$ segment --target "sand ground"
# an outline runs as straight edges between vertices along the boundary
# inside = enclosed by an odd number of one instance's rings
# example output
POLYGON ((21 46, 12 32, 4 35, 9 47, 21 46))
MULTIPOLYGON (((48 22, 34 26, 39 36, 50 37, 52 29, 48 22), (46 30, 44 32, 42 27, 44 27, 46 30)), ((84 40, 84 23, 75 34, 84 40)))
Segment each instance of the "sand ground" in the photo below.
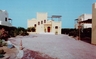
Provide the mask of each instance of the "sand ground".
MULTIPOLYGON (((21 42, 19 41, 22 40, 23 46, 27 49, 32 50, 31 52, 33 51, 40 52, 42 56, 43 57, 51 57, 57 59, 96 59, 96 46, 90 44, 79 40, 75 40, 75 39, 66 35, 61 35, 47 34, 32 34, 28 36, 18 36, 14 38, 9 38, 9 40, 13 40, 13 43, 16 43, 17 45, 21 42)), ((34 58, 38 56, 36 55, 34 55, 33 58, 35 59, 42 59, 40 58, 34 58)), ((23 55, 25 56, 29 57, 27 55, 23 55)), ((42 58, 44 59, 48 59, 48 58, 42 58)), ((31 59, 32 59, 32 58, 28 58, 31 59)), ((30 56, 32 56, 31 54, 30 56)), ((22 58, 24 59, 24 57, 22 58)), ((50 59, 52 58, 49 58, 50 59)))

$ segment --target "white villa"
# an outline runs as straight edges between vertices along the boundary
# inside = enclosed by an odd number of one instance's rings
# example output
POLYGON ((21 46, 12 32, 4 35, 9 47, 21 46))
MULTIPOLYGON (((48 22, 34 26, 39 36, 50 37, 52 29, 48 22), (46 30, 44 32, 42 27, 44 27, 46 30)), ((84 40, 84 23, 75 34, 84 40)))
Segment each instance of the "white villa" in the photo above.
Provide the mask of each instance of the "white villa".
MULTIPOLYGON (((79 22, 84 21, 90 19, 92 19, 92 14, 83 14, 79 16, 76 21, 78 22, 75 24, 75 28, 78 29, 79 22)), ((80 24, 81 28, 92 28, 92 24, 86 23, 82 23, 80 24)))
POLYGON ((57 20, 59 21, 54 21, 53 18, 57 18, 60 19, 62 17, 60 16, 53 15, 51 18, 51 20, 48 20, 48 14, 46 13, 37 13, 37 18, 30 19, 30 21, 28 18, 28 27, 35 27, 36 29, 36 33, 50 33, 57 34, 55 33, 60 34, 61 34, 61 21, 57 20))
POLYGON ((11 27, 12 25, 10 20, 12 19, 8 18, 8 14, 7 11, 3 10, 0 10, 0 26, 6 26, 11 27))

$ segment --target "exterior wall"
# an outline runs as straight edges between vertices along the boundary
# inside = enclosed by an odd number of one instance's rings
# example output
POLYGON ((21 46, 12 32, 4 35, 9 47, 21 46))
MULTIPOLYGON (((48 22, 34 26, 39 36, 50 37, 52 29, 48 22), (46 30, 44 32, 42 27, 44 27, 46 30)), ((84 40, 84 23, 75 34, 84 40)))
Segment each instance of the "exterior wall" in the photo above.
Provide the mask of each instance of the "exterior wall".
POLYGON ((92 14, 82 14, 82 15, 78 17, 78 22, 81 21, 83 21, 88 19, 92 19, 92 14))
POLYGON ((11 26, 13 25, 9 22, 8 14, 7 11, 3 10, 0 10, 0 25, 11 26), (7 18, 7 21, 5 21, 5 18, 7 18))
POLYGON ((37 18, 35 20, 34 18, 30 20, 28 20, 28 27, 34 27, 34 24, 36 24, 36 32, 39 33, 44 32, 44 20, 48 21, 47 20, 47 13, 37 13, 37 18), (43 24, 41 24, 41 21, 43 21, 43 24), (40 22, 40 25, 38 25, 38 22, 40 22))
POLYGON ((58 32, 58 34, 61 34, 61 21, 57 22, 52 21, 52 32, 54 33, 58 32), (58 26, 58 29, 55 29, 55 26, 58 26))
POLYGON ((92 28, 92 24, 84 24, 84 28, 92 28))
POLYGON ((47 23, 47 13, 37 13, 37 19, 39 23, 40 21, 40 25, 37 26, 37 33, 44 33, 44 21, 45 19, 47 23), (41 24, 41 21, 43 21, 43 24, 41 24))
POLYGON ((38 30, 37 33, 44 33, 44 25, 42 24, 43 25, 39 25, 37 29, 38 30))
POLYGON ((5 21, 5 17, 8 18, 8 13, 4 10, 0 10, 0 19, 1 21, 5 21))
POLYGON ((75 25, 76 30, 77 29, 78 29, 79 24, 77 22, 75 25))
POLYGON ((46 24, 47 23, 48 24, 52 24, 52 20, 47 20, 46 24))
POLYGON ((41 20, 47 20, 47 13, 37 13, 37 20, 43 21, 41 20))
POLYGON ((84 20, 91 19, 92 19, 92 14, 84 14, 84 20))
POLYGON ((92 7, 92 39, 91 43, 96 45, 96 3, 94 3, 92 7))
POLYGON ((61 35, 61 21, 56 22, 51 20, 47 20, 47 16, 48 18, 47 13, 37 13, 37 19, 34 19, 28 20, 28 27, 30 27, 34 26, 35 23, 37 25, 36 28, 36 33, 46 33, 44 32, 49 33, 48 31, 48 27, 50 27, 50 33, 54 33, 54 35, 57 30, 59 35, 60 33, 61 35), (58 29, 55 29, 55 26, 58 26, 58 29), (44 23, 44 20, 46 20, 46 23, 44 23), (41 21, 43 21, 43 24, 41 24, 41 21), (40 25, 38 25, 38 21, 39 23, 40 21, 40 25))
POLYGON ((32 20, 28 20, 28 27, 33 27, 35 23, 36 25, 37 23, 36 19, 30 19, 32 20))
MULTIPOLYGON (((92 15, 90 14, 82 14, 82 15, 78 17, 77 23, 75 24, 75 28, 78 29, 78 24, 79 26, 78 22, 90 19, 92 19, 92 15)), ((92 28, 92 25, 90 24, 81 23, 82 27, 85 28, 92 28)))
MULTIPOLYGON (((35 19, 30 19, 32 20, 28 20, 27 24, 28 22, 27 27, 34 27, 34 24, 36 24, 36 30, 37 28, 37 20, 35 19)), ((36 32, 38 31, 37 29, 36 32)))

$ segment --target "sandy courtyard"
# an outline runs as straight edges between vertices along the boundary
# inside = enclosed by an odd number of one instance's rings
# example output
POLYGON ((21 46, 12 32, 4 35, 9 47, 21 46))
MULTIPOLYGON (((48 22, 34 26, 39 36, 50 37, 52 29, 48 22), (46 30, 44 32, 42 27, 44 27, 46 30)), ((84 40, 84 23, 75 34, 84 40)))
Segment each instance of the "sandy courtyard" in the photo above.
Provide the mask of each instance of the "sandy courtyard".
POLYGON ((22 37, 24 36, 18 36, 15 38, 11 38, 9 39, 16 40, 18 41, 15 43, 19 43, 20 40, 22 40, 23 46, 27 49, 28 49, 42 53, 42 57, 44 55, 45 57, 44 53, 45 54, 53 58, 60 59, 96 59, 96 46, 90 44, 79 40, 76 40, 66 35, 61 35, 47 34, 31 34, 33 35, 26 36, 22 37))

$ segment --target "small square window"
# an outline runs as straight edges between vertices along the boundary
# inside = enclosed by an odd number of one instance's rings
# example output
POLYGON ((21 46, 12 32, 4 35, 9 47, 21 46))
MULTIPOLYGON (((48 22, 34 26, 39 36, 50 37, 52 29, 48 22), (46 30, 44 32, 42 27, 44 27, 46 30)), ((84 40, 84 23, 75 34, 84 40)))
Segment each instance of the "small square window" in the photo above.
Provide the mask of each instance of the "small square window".
POLYGON ((36 24, 34 24, 34 27, 36 27, 36 24))
POLYGON ((43 21, 41 21, 41 24, 43 24, 43 21))
POLYGON ((55 26, 55 29, 58 29, 58 26, 55 26))
POLYGON ((7 21, 7 18, 5 18, 5 21, 7 21))
POLYGON ((40 22, 38 22, 38 25, 40 25, 40 22))
POLYGON ((46 20, 44 20, 44 23, 46 23, 46 20))

